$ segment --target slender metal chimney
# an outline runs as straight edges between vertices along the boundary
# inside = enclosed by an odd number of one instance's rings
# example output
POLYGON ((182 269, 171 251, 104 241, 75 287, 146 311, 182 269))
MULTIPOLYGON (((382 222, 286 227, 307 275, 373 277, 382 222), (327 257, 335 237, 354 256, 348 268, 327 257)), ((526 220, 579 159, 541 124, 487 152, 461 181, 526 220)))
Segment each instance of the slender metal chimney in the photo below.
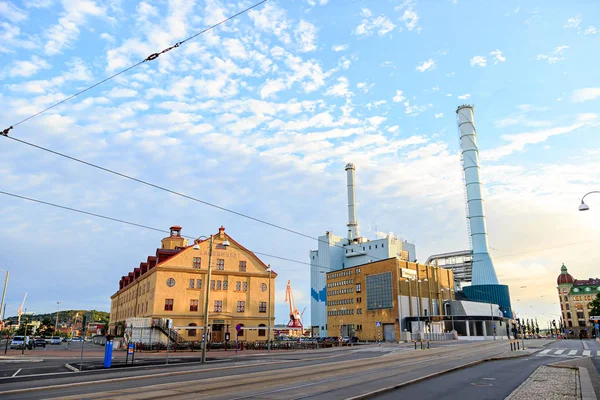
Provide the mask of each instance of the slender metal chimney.
POLYGON ((470 227, 473 256, 472 273, 472 285, 499 284, 492 260, 489 254, 485 217, 479 172, 478 150, 476 142, 476 131, 474 123, 474 107, 469 105, 462 105, 457 108, 458 124, 460 135, 460 142, 466 189, 468 216, 470 227))
POLYGON ((359 238, 359 233, 356 209, 355 179, 355 167, 353 163, 348 163, 345 167, 347 174, 348 205, 348 221, 347 225, 348 229, 348 239, 351 241, 359 238))

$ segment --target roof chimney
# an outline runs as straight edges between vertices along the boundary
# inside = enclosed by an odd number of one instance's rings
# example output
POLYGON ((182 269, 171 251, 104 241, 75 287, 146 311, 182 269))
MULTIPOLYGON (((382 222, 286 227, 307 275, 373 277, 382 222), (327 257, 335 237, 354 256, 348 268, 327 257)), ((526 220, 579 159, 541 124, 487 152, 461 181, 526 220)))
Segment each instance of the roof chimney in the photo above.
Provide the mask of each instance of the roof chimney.
POLYGON ((359 231, 356 210, 355 178, 355 167, 353 163, 348 163, 345 168, 347 175, 348 206, 348 221, 347 225, 348 229, 348 237, 349 241, 355 240, 359 238, 359 231))

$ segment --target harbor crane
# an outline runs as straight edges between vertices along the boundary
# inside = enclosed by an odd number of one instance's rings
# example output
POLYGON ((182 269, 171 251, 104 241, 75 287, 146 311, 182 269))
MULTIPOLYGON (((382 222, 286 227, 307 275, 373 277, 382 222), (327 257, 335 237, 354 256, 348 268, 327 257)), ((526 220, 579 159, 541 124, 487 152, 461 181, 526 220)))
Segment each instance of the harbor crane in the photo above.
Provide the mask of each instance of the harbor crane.
POLYGON ((21 315, 23 314, 24 305, 26 300, 27 294, 28 293, 25 293, 24 298, 21 305, 18 310, 18 322, 17 326, 20 326, 21 319, 21 315))
POLYGON ((286 295, 285 302, 289 302, 290 312, 290 320, 287 326, 291 328, 303 329, 303 325, 301 321, 301 315, 297 308, 296 308, 291 287, 291 282, 292 281, 288 280, 286 291, 286 295))

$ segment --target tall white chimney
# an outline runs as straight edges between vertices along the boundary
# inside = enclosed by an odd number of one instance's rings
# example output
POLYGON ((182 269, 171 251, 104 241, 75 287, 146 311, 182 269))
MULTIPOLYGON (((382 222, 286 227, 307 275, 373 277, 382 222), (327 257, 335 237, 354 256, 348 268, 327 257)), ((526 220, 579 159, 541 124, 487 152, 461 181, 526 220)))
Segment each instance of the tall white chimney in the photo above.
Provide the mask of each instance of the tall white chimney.
POLYGON ((347 174, 348 207, 348 221, 347 225, 348 229, 348 238, 350 241, 359 238, 359 233, 356 209, 355 179, 355 167, 353 163, 348 163, 345 167, 347 174))
POLYGON ((499 284, 492 260, 489 255, 487 233, 479 170, 478 148, 476 142, 476 131, 474 123, 474 107, 469 105, 461 105, 457 109, 459 131, 467 198, 468 216, 470 227, 473 256, 472 273, 472 285, 499 284))

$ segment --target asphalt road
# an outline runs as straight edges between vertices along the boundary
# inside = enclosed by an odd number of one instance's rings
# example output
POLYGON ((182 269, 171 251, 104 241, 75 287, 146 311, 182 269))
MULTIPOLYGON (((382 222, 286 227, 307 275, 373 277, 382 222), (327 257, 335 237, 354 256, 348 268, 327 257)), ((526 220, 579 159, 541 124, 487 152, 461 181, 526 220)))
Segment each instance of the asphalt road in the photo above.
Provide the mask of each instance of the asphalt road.
POLYGON ((374 397, 378 400, 394 400, 402 398, 425 400, 436 400, 450 397, 463 400, 491 400, 504 399, 536 370, 539 366, 556 361, 545 358, 537 357, 528 357, 516 359, 486 362, 476 366, 448 373, 443 375, 374 397))
MULTIPOLYGON (((388 386, 396 382, 418 378, 433 372, 447 369, 502 353, 507 351, 507 342, 486 342, 467 345, 459 344, 431 350, 412 350, 406 346, 394 346, 389 349, 373 348, 350 349, 330 353, 310 354, 293 353, 281 358, 265 359, 251 359, 227 364, 170 366, 170 374, 158 374, 156 370, 150 374, 146 371, 112 371, 102 375, 102 379, 120 377, 125 379, 96 382, 80 386, 73 383, 90 380, 85 374, 71 374, 53 380, 51 384, 64 384, 59 387, 37 391, 14 393, 2 393, 2 399, 69 398, 118 398, 122 399, 155 398, 183 399, 188 398, 233 399, 295 398, 326 399, 346 398, 362 393, 388 386)), ((1 386, 2 390, 26 388, 30 385, 39 385, 45 382, 20 382, 12 380, 1 386)))

